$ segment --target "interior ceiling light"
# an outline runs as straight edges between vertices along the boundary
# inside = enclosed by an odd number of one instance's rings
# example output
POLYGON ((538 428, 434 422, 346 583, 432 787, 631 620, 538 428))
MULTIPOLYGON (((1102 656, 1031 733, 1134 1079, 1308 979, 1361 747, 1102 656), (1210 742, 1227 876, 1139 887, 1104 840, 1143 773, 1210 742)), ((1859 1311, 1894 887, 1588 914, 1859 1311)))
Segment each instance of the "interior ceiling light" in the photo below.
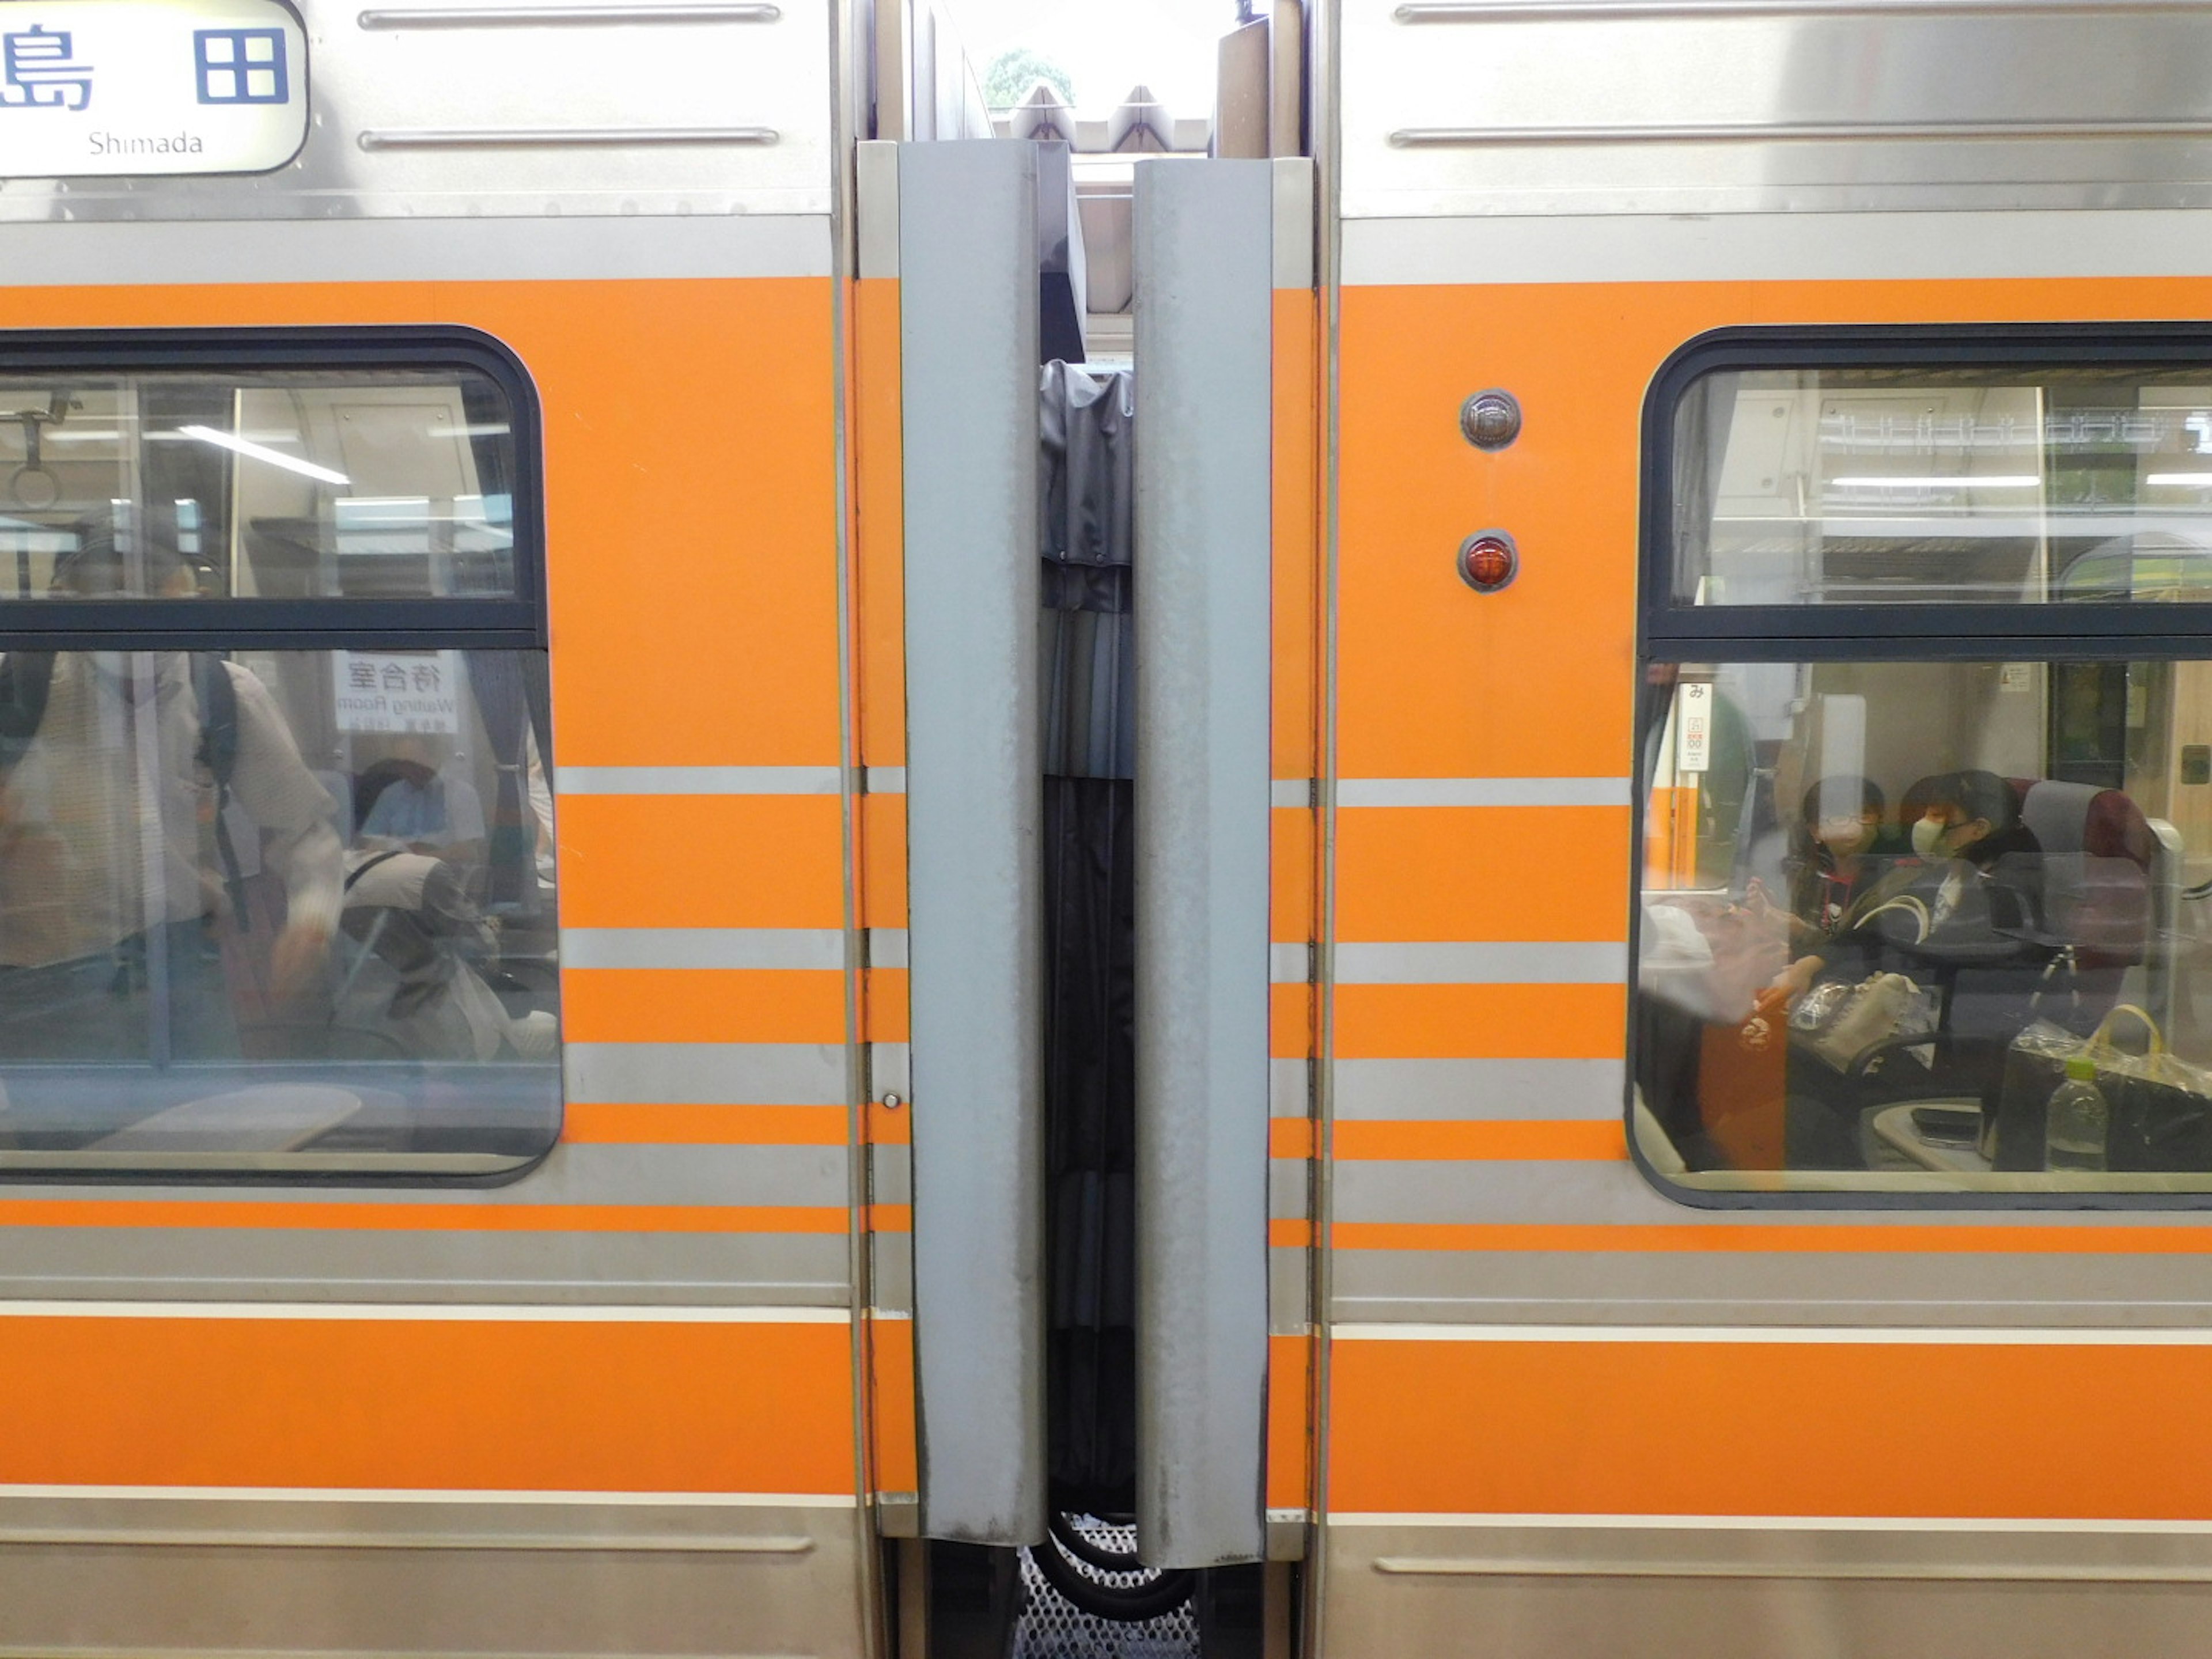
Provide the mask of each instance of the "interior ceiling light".
POLYGON ((179 428, 185 435, 317 480, 340 485, 350 484, 347 476, 303 459, 291 456, 218 429, 199 425, 187 425, 179 428))
POLYGON ((2041 481, 2037 476, 1916 477, 1863 477, 1833 478, 1828 481, 1829 487, 1858 489, 2020 489, 2038 487, 2041 481))

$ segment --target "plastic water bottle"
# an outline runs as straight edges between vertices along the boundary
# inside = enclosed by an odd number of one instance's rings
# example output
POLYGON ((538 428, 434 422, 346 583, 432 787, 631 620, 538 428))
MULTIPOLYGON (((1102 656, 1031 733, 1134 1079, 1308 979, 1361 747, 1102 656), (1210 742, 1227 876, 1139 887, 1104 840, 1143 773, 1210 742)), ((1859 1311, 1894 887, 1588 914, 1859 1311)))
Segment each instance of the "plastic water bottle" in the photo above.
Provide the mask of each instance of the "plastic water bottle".
POLYGON ((2089 1056, 2079 1054, 2065 1061, 2065 1079, 2050 1098, 2046 1114, 2045 1166, 2051 1170, 2104 1170, 2106 1167, 2106 1149, 2111 1113, 2107 1101, 2096 1085, 2094 1063, 2089 1056))

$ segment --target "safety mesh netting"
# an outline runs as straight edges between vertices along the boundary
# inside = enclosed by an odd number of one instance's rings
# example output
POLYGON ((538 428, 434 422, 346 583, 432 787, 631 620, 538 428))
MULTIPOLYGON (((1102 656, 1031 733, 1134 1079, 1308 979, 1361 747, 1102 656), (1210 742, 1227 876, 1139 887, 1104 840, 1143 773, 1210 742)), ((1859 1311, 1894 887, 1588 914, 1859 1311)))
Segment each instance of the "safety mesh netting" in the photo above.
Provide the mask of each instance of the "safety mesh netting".
MULTIPOLYGON (((1041 1573, 1029 1548, 1020 1552, 1024 1606, 1012 1632, 1008 1659, 1197 1659, 1199 1639, 1195 1612, 1188 1600, 1169 1613, 1142 1622, 1118 1624, 1084 1612, 1063 1597, 1041 1573)), ((1133 1526, 1112 1526, 1083 1516, 1073 1522, 1086 1536, 1108 1551, 1129 1552, 1136 1547, 1133 1526)), ((1104 1571, 1066 1557, 1079 1574, 1109 1586, 1127 1586, 1143 1582, 1148 1575, 1104 1571)), ((1049 1539, 1037 1549, 1057 1549, 1049 1539)))

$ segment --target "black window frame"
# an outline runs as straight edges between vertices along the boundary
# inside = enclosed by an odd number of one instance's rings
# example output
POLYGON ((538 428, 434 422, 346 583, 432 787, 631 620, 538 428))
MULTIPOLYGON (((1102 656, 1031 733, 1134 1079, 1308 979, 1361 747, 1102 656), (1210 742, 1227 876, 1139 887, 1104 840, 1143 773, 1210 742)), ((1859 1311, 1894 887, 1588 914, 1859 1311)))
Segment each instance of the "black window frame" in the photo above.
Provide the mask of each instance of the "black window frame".
POLYGON ((0 331, 0 375, 138 374, 177 372, 249 376, 271 372, 469 372, 493 381, 507 400, 515 474, 511 489, 514 595, 391 599, 337 596, 296 599, 220 598, 0 599, 0 649, 100 649, 547 650, 550 641, 544 573, 542 423, 533 382, 519 358, 497 338, 477 330, 453 325, 0 331))
POLYGON ((1666 1198, 1694 1208, 1781 1210, 2212 1211, 2212 1193, 1741 1190, 1691 1187, 1651 1165, 1635 1128, 1637 1046, 1633 1000, 1640 957, 1644 844, 1655 740, 1671 706, 1674 680, 1653 671, 1688 662, 1932 662, 2212 659, 2212 602, 2141 604, 2110 600, 1692 606, 1674 602, 1675 416, 1692 386, 1716 373, 1842 368, 2134 367, 2184 369, 2200 361, 2212 383, 2212 322, 1735 325, 1704 332, 1675 349, 1656 372, 1643 403, 1639 486, 1635 714, 1628 932, 1630 971, 1624 1111, 1630 1157, 1646 1180, 1666 1198))

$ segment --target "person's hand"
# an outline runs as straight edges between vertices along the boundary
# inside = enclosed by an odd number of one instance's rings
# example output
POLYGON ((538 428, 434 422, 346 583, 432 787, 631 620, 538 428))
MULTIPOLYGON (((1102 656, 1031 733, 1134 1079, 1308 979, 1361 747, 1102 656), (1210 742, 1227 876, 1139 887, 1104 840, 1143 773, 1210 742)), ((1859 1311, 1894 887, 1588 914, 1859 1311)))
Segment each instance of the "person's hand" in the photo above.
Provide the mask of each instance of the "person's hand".
POLYGON ((1781 970, 1754 1000, 1755 1011, 1765 1013, 1785 1008, 1805 994, 1824 964, 1820 957, 1808 956, 1796 959, 1781 970))
POLYGON ((306 991, 319 975, 331 939, 329 928, 318 923, 295 922, 288 925, 271 945, 270 987, 272 996, 279 1001, 289 1001, 306 991))

